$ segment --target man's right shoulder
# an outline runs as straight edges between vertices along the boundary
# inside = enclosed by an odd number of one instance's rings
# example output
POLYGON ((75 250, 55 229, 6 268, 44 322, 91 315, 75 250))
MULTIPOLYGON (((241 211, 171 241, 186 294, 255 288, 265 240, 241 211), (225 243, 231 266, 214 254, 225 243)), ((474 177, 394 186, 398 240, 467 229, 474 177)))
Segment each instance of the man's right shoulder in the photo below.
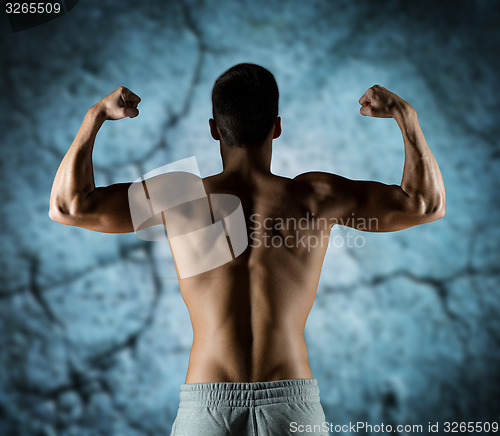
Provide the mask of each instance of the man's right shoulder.
POLYGON ((322 196, 329 195, 333 195, 335 191, 337 186, 341 186, 343 181, 348 180, 343 177, 336 174, 324 172, 314 171, 303 173, 296 176, 293 180, 304 184, 309 186, 317 193, 322 196))
POLYGON ((336 216, 341 213, 341 209, 348 206, 353 201, 349 193, 352 189, 350 180, 337 174, 316 171, 299 174, 293 180, 302 184, 310 193, 310 199, 318 216, 336 216))
POLYGON ((323 183, 327 182, 332 183, 336 178, 341 179, 344 178, 336 174, 332 173, 317 171, 311 171, 303 173, 296 175, 293 180, 302 181, 312 183, 319 183, 323 182, 323 183))

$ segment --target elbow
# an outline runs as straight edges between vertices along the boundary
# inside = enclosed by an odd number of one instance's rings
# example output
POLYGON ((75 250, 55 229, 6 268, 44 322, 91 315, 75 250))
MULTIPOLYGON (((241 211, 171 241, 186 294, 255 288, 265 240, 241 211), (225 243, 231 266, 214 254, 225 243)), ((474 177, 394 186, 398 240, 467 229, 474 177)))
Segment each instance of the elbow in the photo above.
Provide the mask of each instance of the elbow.
POLYGON ((425 210, 423 215, 427 223, 428 222, 435 221, 444 217, 445 213, 445 199, 444 194, 442 194, 434 198, 432 202, 426 205, 425 210))
POLYGON ((70 208, 63 204, 59 202, 55 201, 56 202, 51 202, 49 209, 48 216, 52 221, 64 224, 72 225, 77 217, 77 210, 74 208, 70 208))
POLYGON ((436 219, 439 219, 444 217, 445 213, 445 205, 443 204, 436 212, 436 219))
POLYGON ((50 207, 48 214, 49 218, 53 221, 57 222, 56 214, 55 213, 53 209, 51 208, 50 207))
POLYGON ((53 203, 52 199, 51 199, 49 207, 48 215, 51 220, 55 222, 58 222, 59 211, 57 205, 53 203))
POLYGON ((83 199, 81 195, 65 196, 67 195, 58 195, 56 194, 51 196, 48 214, 51 220, 65 224, 76 219, 82 215, 84 211, 83 209, 84 203, 83 199))
POLYGON ((437 196, 433 205, 433 208, 432 213, 435 217, 435 219, 439 219, 445 216, 445 204, 446 202, 445 198, 445 193, 446 192, 442 191, 437 196))
POLYGON ((51 201, 48 214, 51 220, 62 224, 74 226, 80 226, 82 222, 88 219, 89 213, 88 203, 82 200, 81 196, 76 196, 70 201, 59 200, 56 198, 51 201))
POLYGON ((51 205, 49 209, 48 215, 51 220, 55 222, 62 223, 66 221, 69 216, 70 215, 63 210, 63 209, 56 205, 51 205))
POLYGON ((408 213, 418 222, 423 224, 441 219, 445 214, 445 198, 444 194, 433 195, 431 197, 420 194, 415 195, 412 200, 408 205, 408 213))
POLYGON ((445 213, 445 207, 443 206, 438 208, 437 208, 426 214, 427 222, 430 222, 438 220, 444 217, 445 213))

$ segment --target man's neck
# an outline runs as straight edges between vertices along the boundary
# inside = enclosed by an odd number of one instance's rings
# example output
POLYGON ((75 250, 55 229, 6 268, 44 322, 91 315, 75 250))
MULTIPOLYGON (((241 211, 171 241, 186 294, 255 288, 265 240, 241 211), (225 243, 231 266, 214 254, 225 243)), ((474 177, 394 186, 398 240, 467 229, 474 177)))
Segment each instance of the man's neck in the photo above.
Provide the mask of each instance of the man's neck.
POLYGON ((220 147, 224 173, 237 173, 243 177, 250 177, 254 174, 259 173, 270 173, 272 150, 272 140, 268 140, 259 145, 247 146, 229 146, 221 141, 220 147))

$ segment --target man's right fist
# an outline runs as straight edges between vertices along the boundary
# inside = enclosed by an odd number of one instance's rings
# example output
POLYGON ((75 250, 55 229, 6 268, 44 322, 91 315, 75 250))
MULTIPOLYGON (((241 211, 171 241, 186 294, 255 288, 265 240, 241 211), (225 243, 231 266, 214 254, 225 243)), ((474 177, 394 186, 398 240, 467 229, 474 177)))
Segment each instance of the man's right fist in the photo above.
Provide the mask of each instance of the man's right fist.
POLYGON ((97 105, 104 114, 106 120, 116 120, 128 117, 133 118, 138 116, 139 112, 137 106, 141 100, 140 97, 135 94, 128 89, 122 86, 121 86, 113 92, 102 99, 97 105))
POLYGON ((360 109, 360 113, 365 116, 388 118, 394 117, 397 111, 403 110, 404 106, 409 104, 403 100, 398 96, 385 88, 378 85, 374 85, 366 91, 359 101, 362 107, 360 109))

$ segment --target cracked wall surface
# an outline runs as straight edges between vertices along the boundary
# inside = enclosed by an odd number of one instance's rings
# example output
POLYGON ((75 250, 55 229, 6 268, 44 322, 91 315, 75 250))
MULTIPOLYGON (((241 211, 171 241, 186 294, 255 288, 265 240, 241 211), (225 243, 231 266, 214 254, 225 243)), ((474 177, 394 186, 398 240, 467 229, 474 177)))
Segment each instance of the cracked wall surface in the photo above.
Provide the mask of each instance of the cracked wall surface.
POLYGON ((196 155, 203 177, 221 171, 218 147, 209 136, 210 94, 214 79, 233 64, 244 61, 262 64, 274 73, 280 86, 283 135, 275 142, 273 172, 290 177, 311 170, 335 172, 347 177, 399 184, 404 156, 402 140, 395 121, 360 117, 358 99, 375 82, 399 94, 416 108, 425 136, 440 165, 447 189, 446 217, 437 222, 389 234, 369 234, 338 228, 333 235, 365 237, 363 248, 337 244, 329 249, 306 332, 311 369, 318 380, 327 420, 337 423, 356 421, 421 424, 447 420, 484 421, 500 419, 500 326, 499 133, 497 94, 500 8, 496 2, 257 1, 177 1, 119 2, 87 0, 60 19, 13 35, 3 15, 0 36, 1 161, 0 352, 0 435, 97 435, 144 436, 168 434, 177 409, 179 386, 184 380, 191 340, 190 323, 177 286, 171 257, 165 247, 126 235, 99 234, 54 223, 47 216, 50 187, 59 162, 73 140, 87 108, 121 84, 142 96, 139 118, 105 124, 98 136, 93 157, 97 186, 131 180, 166 163, 196 155))

